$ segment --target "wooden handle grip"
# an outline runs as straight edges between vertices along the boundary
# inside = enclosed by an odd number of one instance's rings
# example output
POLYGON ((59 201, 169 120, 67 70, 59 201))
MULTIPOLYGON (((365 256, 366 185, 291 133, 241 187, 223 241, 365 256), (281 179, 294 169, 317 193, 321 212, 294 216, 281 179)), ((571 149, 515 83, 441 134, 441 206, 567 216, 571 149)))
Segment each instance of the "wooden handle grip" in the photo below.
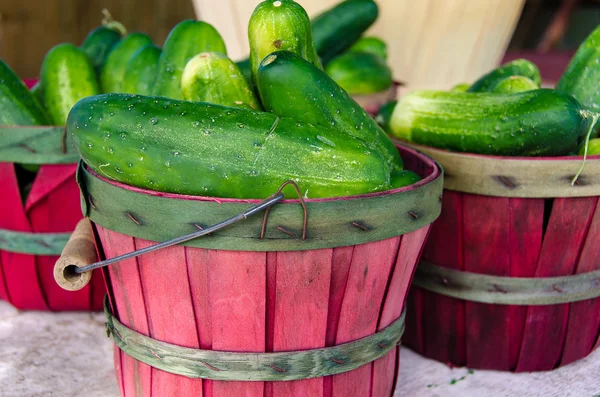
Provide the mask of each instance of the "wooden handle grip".
POLYGON ((55 280, 60 287, 66 290, 73 291, 81 290, 90 282, 92 271, 79 274, 74 271, 74 267, 84 267, 97 261, 97 256, 91 224, 89 218, 83 218, 77 225, 75 229, 64 248, 60 257, 54 267, 54 276, 55 280))

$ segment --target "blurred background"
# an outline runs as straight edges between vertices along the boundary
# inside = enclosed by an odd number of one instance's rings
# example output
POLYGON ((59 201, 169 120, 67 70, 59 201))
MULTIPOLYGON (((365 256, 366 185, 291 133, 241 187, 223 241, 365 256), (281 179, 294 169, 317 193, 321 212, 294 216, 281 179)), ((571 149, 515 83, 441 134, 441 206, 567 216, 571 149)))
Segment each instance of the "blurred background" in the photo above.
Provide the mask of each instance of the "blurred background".
MULTIPOLYGON (((22 78, 36 77, 45 54, 53 46, 64 41, 80 45, 90 30, 99 25, 102 19, 102 9, 107 8, 116 20, 123 22, 130 31, 143 31, 149 34, 157 44, 161 45, 172 27, 179 21, 198 16, 216 25, 225 38, 232 58, 238 59, 245 55, 247 44, 242 42, 247 24, 248 15, 257 0, 45 0, 0 0, 0 55, 22 78), (241 37, 238 44, 229 36, 241 37), (228 26, 232 32, 224 31, 228 26)), ((447 79, 461 80, 478 74, 503 58, 506 45, 510 53, 504 59, 511 59, 525 51, 529 57, 532 51, 549 55, 543 58, 540 65, 545 78, 552 80, 554 75, 559 75, 576 47, 600 22, 600 0, 423 0, 419 2, 399 0, 377 0, 381 7, 387 2, 403 15, 397 19, 406 19, 418 13, 417 24, 429 30, 440 28, 435 18, 447 18, 447 8, 452 7, 465 18, 456 26, 446 26, 447 32, 461 29, 464 38, 482 41, 477 30, 465 30, 465 25, 472 25, 474 18, 485 27, 502 18, 482 19, 475 12, 493 15, 502 11, 499 7, 510 6, 510 13, 502 17, 507 21, 500 34, 509 34, 506 39, 496 39, 498 48, 486 55, 486 62, 480 62, 470 71, 461 64, 455 67, 470 74, 447 79), (482 9, 481 4, 489 5, 498 1, 498 6, 493 9, 482 9)), ((419 76, 410 76, 414 69, 423 69, 416 58, 429 65, 436 54, 430 54, 425 58, 421 57, 422 48, 432 48, 431 45, 421 47, 415 44, 403 22, 391 27, 395 33, 393 40, 386 38, 396 49, 396 60, 392 59, 395 75, 400 80, 419 80, 419 76), (404 43, 403 38, 414 43, 404 43)), ((312 15, 329 5, 327 1, 298 0, 312 15)), ((448 63, 441 54, 435 64, 448 63)), ((439 48, 448 50, 448 42, 440 42, 439 48)), ((385 31, 388 36, 390 31, 375 27, 375 34, 385 31)), ((458 46, 464 39, 459 35, 454 42, 458 46)), ((397 15, 389 16, 393 21, 397 15)), ((496 34, 490 27, 490 34, 496 34)))

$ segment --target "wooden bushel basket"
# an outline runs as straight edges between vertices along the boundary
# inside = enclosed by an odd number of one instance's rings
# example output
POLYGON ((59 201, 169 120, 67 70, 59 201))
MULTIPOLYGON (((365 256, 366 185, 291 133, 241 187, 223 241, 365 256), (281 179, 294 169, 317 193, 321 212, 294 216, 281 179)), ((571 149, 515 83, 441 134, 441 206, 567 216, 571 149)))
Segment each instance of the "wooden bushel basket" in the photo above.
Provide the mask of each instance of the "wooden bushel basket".
MULTIPOLYGON (((203 237, 109 265, 103 269, 110 290, 107 306, 108 328, 119 348, 115 349, 115 368, 123 397, 158 395, 184 397, 281 396, 392 396, 400 355, 397 347, 403 327, 402 310, 412 275, 430 227, 441 208, 442 171, 432 160, 408 148, 400 148, 407 167, 424 177, 417 185, 391 191, 343 198, 306 200, 308 221, 303 241, 303 209, 299 200, 285 200, 273 206, 266 218, 265 239, 259 238, 264 216, 254 216, 203 237)), ((254 200, 217 199, 152 192, 108 181, 81 167, 79 173, 84 208, 92 222, 101 259, 113 258, 197 231, 239 214, 260 201, 254 200)), ((83 252, 68 244, 61 261, 74 252, 83 252)))
POLYGON ((583 173, 573 187, 571 181, 581 164, 581 157, 535 158, 513 158, 454 153, 415 145, 410 145, 438 160, 446 172, 442 214, 434 224, 415 277, 408 303, 406 344, 419 353, 442 362, 471 368, 513 371, 535 371, 550 370, 583 358, 600 344, 600 237, 600 155, 588 158, 583 173))
MULTIPOLYGON (((56 285, 53 275, 53 267, 71 232, 82 216, 79 206, 79 193, 75 178, 76 166, 79 157, 63 139, 64 127, 0 127, 0 183, 2 191, 0 195, 0 298, 7 301, 19 309, 36 310, 101 310, 105 288, 100 272, 94 275, 92 284, 75 294, 65 291, 56 285), (15 169, 15 162, 41 165, 26 201, 23 203, 15 169)), ((26 84, 31 87, 37 80, 27 80, 26 84)))

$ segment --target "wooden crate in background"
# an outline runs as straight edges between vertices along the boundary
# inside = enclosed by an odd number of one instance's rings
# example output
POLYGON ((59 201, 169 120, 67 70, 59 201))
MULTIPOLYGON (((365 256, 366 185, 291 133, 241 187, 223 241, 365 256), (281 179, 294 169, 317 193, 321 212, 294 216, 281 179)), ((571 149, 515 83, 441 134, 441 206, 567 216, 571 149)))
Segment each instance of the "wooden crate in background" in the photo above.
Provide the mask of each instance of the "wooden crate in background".
MULTIPOLYGON (((89 31, 99 25, 102 19, 102 9, 107 8, 116 20, 123 22, 130 31, 140 31, 148 33, 158 45, 162 45, 170 29, 181 20, 195 18, 193 4, 188 0, 45 0, 1 0, 0 5, 0 57, 4 60, 23 78, 37 77, 44 56, 51 47, 62 42, 70 42, 80 46, 89 31)), ((217 4, 219 0, 212 0, 217 4)))
MULTIPOLYGON (((380 18, 369 34, 379 35, 387 41, 390 47, 390 59, 396 78, 408 83, 408 88, 447 88, 462 81, 471 81, 494 67, 501 59, 508 45, 526 0, 377 0, 380 7, 380 18)), ((247 26, 251 13, 260 0, 193 0, 198 17, 216 26, 224 37, 231 57, 237 60, 248 55, 247 26)), ((298 0, 312 17, 339 2, 341 0, 298 0)))

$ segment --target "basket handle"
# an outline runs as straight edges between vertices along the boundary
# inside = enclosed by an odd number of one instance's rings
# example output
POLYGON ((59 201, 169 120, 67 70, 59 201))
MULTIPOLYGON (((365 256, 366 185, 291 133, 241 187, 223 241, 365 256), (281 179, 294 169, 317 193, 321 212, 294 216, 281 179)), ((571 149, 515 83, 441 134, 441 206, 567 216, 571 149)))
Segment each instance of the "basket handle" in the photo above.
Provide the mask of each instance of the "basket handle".
POLYGON ((77 268, 81 268, 97 261, 97 254, 91 224, 89 218, 84 218, 78 222, 75 229, 64 248, 59 258, 54 267, 54 276, 55 280, 60 287, 69 291, 76 291, 82 289, 90 282, 92 273, 88 272, 79 273, 74 270, 77 268))
POLYGON ((91 279, 91 272, 96 269, 131 258, 176 245, 210 234, 265 210, 260 238, 264 238, 266 223, 270 207, 281 201, 285 197, 281 190, 289 184, 293 186, 299 196, 304 212, 304 218, 302 239, 306 240, 306 234, 308 214, 305 202, 296 183, 292 181, 285 181, 275 194, 237 215, 210 227, 182 236, 146 247, 138 250, 98 262, 90 220, 86 218, 79 222, 71 237, 67 243, 54 267, 54 277, 58 285, 65 290, 76 291, 85 287, 91 279))

